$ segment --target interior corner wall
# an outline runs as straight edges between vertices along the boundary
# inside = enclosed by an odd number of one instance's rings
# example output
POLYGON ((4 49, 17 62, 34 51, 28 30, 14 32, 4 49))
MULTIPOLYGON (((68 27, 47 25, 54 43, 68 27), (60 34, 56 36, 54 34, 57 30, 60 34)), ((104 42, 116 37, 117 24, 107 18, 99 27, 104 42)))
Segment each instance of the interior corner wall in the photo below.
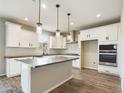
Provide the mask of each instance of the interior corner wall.
POLYGON ((98 68, 98 61, 99 63, 98 56, 98 41, 96 40, 93 40, 89 41, 84 41, 83 44, 83 53, 84 51, 83 56, 83 66, 84 68, 95 69, 97 70, 98 68))
POLYGON ((118 58, 120 66, 119 64, 120 72, 120 73, 121 77, 120 75, 121 79, 121 83, 122 87, 121 85, 122 89, 122 93, 124 93, 124 0, 122 0, 122 8, 121 21, 121 28, 119 34, 119 47, 118 58))

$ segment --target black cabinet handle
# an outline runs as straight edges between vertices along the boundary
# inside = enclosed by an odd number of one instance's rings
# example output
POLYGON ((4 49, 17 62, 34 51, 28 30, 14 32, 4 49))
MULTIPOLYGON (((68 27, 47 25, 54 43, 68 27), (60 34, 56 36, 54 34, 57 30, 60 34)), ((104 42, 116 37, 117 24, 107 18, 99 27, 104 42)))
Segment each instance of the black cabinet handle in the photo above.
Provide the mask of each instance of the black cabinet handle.
POLYGON ((88 37, 89 37, 88 33, 87 36, 88 37))
POLYGON ((106 36, 106 40, 109 40, 109 36, 106 36))
POLYGON ((18 45, 20 46, 21 44, 19 41, 18 45))

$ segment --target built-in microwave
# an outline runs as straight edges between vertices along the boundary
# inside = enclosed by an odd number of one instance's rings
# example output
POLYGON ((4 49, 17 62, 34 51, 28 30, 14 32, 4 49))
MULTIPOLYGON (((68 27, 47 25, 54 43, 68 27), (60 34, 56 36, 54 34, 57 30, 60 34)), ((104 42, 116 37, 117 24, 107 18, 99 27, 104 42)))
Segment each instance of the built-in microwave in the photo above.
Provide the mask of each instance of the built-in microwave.
POLYGON ((99 64, 102 65, 113 66, 117 66, 117 44, 108 44, 106 45, 99 45, 99 64))

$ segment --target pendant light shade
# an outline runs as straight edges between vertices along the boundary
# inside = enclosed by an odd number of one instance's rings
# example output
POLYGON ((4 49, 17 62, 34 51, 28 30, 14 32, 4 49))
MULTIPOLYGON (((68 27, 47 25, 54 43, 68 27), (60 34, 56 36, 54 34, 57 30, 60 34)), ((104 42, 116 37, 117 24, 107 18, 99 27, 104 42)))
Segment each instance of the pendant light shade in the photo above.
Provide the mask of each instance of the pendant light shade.
POLYGON ((72 39, 71 34, 68 34, 67 36, 67 40, 72 41, 72 39))
POLYGON ((56 31, 56 37, 59 37, 60 35, 60 31, 56 31))
POLYGON ((42 34, 42 24, 41 23, 37 23, 37 28, 36 26, 37 34, 41 35, 39 34, 42 34))
POLYGON ((59 37, 60 36, 59 23, 59 9, 60 5, 58 4, 56 5, 57 11, 57 25, 56 36, 59 37))
POLYGON ((41 0, 39 0, 39 21, 36 25, 36 29, 38 34, 42 34, 42 23, 40 22, 41 10, 41 0))
POLYGON ((68 30, 67 39, 68 41, 72 41, 72 39, 70 31, 70 17, 71 13, 69 13, 67 14, 68 18, 68 30))

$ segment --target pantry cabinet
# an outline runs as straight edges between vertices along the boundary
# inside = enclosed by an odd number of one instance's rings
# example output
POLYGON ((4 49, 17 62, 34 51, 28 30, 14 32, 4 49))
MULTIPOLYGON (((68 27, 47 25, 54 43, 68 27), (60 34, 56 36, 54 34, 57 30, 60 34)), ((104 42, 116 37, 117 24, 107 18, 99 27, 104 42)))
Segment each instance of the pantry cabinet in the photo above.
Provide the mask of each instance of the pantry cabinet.
POLYGON ((50 38, 50 43, 49 47, 52 49, 66 49, 66 38, 62 36, 58 37, 52 36, 50 38))
POLYGON ((94 40, 96 39, 100 41, 100 42, 109 41, 117 41, 118 39, 119 24, 120 23, 115 23, 117 24, 113 24, 99 27, 89 29, 80 31, 80 35, 81 41, 94 40))
POLYGON ((10 22, 6 22, 6 47, 15 47, 30 48, 35 48, 39 46, 37 38, 37 36, 36 32, 31 31, 23 29, 22 29, 21 25, 15 24, 10 22))

